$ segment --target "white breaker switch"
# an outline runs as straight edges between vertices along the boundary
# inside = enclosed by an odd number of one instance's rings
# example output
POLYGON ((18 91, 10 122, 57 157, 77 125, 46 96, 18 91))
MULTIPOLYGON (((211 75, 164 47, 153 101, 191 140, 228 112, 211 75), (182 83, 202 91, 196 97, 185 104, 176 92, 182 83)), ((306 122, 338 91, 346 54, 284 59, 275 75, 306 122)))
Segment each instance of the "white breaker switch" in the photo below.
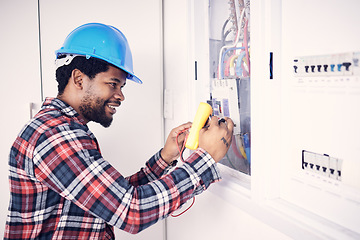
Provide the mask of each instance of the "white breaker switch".
POLYGON ((240 124, 240 118, 238 102, 238 89, 236 79, 214 79, 212 86, 213 87, 212 92, 212 99, 213 115, 220 117, 229 117, 233 120, 234 124, 234 135, 241 133, 240 124))
POLYGON ((321 154, 303 150, 302 153, 302 168, 306 171, 310 173, 336 180, 341 181, 342 165, 342 159, 337 158, 330 156, 326 154, 321 154))

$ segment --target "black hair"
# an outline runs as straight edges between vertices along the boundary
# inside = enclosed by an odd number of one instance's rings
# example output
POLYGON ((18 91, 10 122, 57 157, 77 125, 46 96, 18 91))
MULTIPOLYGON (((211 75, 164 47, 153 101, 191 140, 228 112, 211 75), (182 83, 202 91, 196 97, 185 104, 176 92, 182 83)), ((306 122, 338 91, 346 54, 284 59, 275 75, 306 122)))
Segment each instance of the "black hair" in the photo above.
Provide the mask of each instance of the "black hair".
MULTIPOLYGON (((76 56, 71 62, 69 65, 65 65, 60 67, 56 70, 56 80, 58 83, 58 95, 64 94, 63 93, 65 88, 74 69, 78 69, 79 70, 85 74, 91 79, 93 79, 98 73, 105 72, 109 69, 109 66, 114 66, 100 59, 91 57, 88 59, 84 56, 76 56)), ((60 59, 66 57, 66 55, 61 55, 56 58, 60 59)))

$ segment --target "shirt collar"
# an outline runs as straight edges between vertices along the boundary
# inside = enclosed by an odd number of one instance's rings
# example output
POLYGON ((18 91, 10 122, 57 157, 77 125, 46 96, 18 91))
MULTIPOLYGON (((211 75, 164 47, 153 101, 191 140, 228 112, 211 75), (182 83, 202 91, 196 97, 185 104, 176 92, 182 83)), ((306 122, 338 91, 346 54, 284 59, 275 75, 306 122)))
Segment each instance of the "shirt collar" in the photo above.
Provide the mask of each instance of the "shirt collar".
POLYGON ((81 124, 86 125, 84 119, 83 120, 75 109, 65 102, 57 98, 49 97, 47 97, 43 103, 42 108, 55 108, 57 109, 65 115, 71 118, 74 118, 81 123, 81 124))

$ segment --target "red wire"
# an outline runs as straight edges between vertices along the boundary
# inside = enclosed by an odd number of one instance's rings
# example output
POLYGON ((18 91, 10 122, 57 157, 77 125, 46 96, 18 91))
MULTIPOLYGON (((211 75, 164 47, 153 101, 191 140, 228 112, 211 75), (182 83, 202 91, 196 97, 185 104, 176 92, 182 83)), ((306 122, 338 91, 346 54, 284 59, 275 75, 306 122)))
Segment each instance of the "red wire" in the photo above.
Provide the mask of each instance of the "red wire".
MULTIPOLYGON (((178 140, 178 136, 184 132, 188 130, 186 129, 182 131, 177 134, 176 139, 177 147, 180 154, 180 158, 182 162, 186 162, 185 161, 182 156, 185 149, 185 145, 188 135, 188 134, 186 135, 181 151, 180 149, 178 140)), ((195 197, 193 197, 193 201, 189 207, 182 212, 176 215, 172 214, 170 215, 173 217, 178 217, 180 216, 186 212, 194 205, 195 201, 195 197)))
POLYGON ((195 197, 193 197, 193 201, 189 207, 187 209, 180 213, 176 215, 171 214, 172 217, 178 217, 185 213, 186 212, 194 205, 195 201, 195 197))
POLYGON ((244 42, 247 62, 248 66, 248 71, 250 77, 250 59, 249 54, 248 43, 247 39, 248 35, 248 19, 245 24, 244 33, 244 42))
POLYGON ((238 158, 243 159, 243 157, 239 151, 236 143, 236 140, 233 134, 232 139, 232 144, 231 142, 232 149, 235 154, 238 158))
POLYGON ((188 134, 186 135, 181 151, 180 149, 178 140, 178 136, 184 132, 188 130, 189 129, 186 129, 182 131, 177 134, 176 139, 177 147, 180 154, 180 158, 182 162, 185 162, 182 155, 185 149, 185 145, 188 135, 188 134))

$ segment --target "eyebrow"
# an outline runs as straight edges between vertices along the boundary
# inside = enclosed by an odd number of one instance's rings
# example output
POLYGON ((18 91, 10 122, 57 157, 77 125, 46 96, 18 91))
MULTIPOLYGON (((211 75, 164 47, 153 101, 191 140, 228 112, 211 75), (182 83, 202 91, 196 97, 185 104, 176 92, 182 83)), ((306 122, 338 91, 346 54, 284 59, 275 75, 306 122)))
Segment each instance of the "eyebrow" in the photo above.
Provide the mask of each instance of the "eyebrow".
MULTIPOLYGON (((111 78, 111 80, 118 82, 120 85, 121 81, 119 79, 115 78, 111 78)), ((125 86, 126 84, 126 80, 123 85, 121 86, 125 86)))

